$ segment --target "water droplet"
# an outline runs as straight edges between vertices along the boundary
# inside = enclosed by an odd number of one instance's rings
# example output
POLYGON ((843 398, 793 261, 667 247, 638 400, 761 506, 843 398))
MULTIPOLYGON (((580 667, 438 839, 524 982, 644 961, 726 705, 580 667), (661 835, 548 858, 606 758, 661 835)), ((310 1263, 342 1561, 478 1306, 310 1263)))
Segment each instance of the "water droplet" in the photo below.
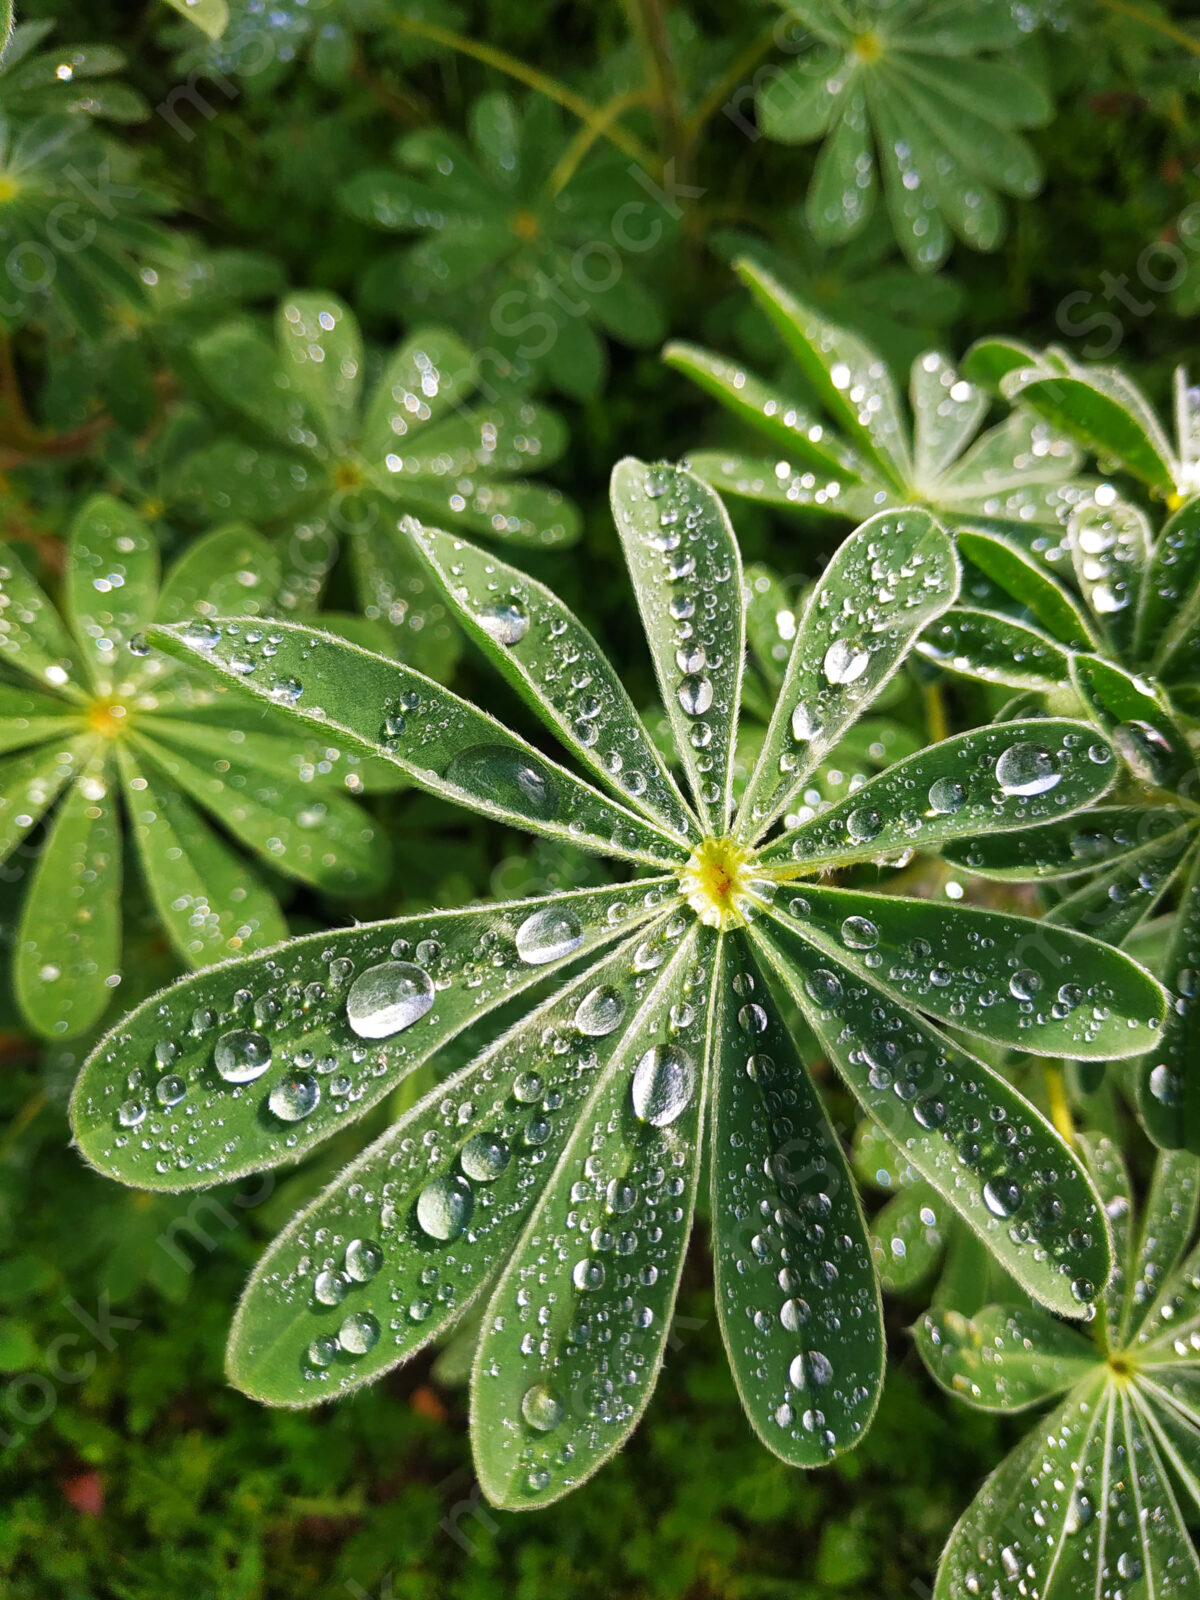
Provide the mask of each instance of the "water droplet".
POLYGON ((296 1072, 288 1075, 273 1086, 268 1097, 268 1106, 272 1113, 281 1120, 289 1122, 299 1121, 311 1113, 320 1100, 320 1087, 315 1077, 306 1072, 296 1072))
POLYGON ((572 1271, 572 1280, 576 1288, 583 1290, 594 1290, 602 1287, 605 1280, 605 1269, 603 1263, 591 1257, 578 1260, 572 1271))
POLYGON ((320 1303, 327 1306, 335 1306, 344 1299, 351 1285, 351 1281, 344 1273, 327 1269, 319 1272, 314 1281, 314 1298, 320 1303))
POLYGON ((214 1062, 219 1075, 227 1082, 238 1084, 254 1081, 269 1069, 272 1059, 272 1052, 269 1040, 261 1033, 243 1029, 234 1029, 224 1034, 218 1039, 214 1053, 214 1062))
POLYGON ((544 1432, 552 1431, 562 1420, 564 1413, 563 1404, 545 1384, 540 1383, 530 1387, 525 1393, 521 1402, 521 1412, 526 1423, 537 1431, 544 1432))
POLYGON ((824 675, 831 685, 842 686, 855 682, 865 673, 869 665, 870 657, 859 641, 841 638, 834 641, 826 651, 823 662, 824 675))
POLYGON ((460 1155, 460 1162, 466 1176, 478 1182, 488 1182, 499 1176, 507 1167, 509 1160, 509 1150, 504 1141, 491 1135, 477 1134, 467 1141, 460 1155))
POLYGON ((995 771, 996 782, 1005 795, 1030 797, 1047 793, 1062 780, 1058 761, 1053 753, 1041 746, 1028 742, 1019 742, 1006 749, 998 759, 995 771))
POLYGON ((568 910, 547 907, 530 915, 519 927, 516 937, 516 952, 525 963, 536 966, 562 959, 580 947, 584 938, 582 927, 577 917, 568 910))
POLYGON ((323 1369, 329 1367, 335 1359, 339 1349, 338 1341, 331 1335, 320 1335, 312 1340, 306 1350, 306 1359, 310 1365, 323 1369))
POLYGON ((529 626, 528 612, 517 600, 511 599, 492 603, 478 613, 477 619, 482 629, 496 642, 510 648, 526 636, 529 626))
POLYGON ((810 1320, 811 1312, 808 1303, 800 1298, 793 1297, 785 1300, 779 1311, 780 1322, 788 1332, 797 1332, 810 1320))
POLYGON ((155 1095, 161 1105, 168 1107, 178 1104, 186 1096, 186 1085, 183 1079, 174 1075, 166 1075, 155 1085, 155 1095))
POLYGON ((878 944, 879 938, 878 928, 868 919, 860 916, 849 916, 841 924, 841 937, 846 947, 857 950, 870 950, 878 944))
POLYGON ((1020 1207, 1023 1197, 1020 1185, 1012 1180, 1000 1177, 987 1181, 981 1194, 987 1209, 995 1216, 1003 1219, 1013 1216, 1020 1207))
POLYGON ((416 1207, 416 1215, 419 1226, 430 1238, 445 1242, 457 1237, 467 1225, 474 1208, 474 1196, 470 1186, 464 1179, 453 1176, 443 1176, 432 1181, 419 1194, 416 1207))
POLYGON ((712 682, 707 676, 694 674, 684 677, 678 689, 678 697, 680 705, 686 714, 693 716, 703 715, 712 705, 714 694, 712 682))
POLYGON ((147 1107, 142 1101, 135 1099, 130 1099, 123 1102, 118 1109, 117 1119, 122 1127, 133 1127, 139 1125, 145 1118, 147 1114, 147 1107))
POLYGON ((872 807, 861 806, 850 812, 846 819, 846 828, 849 838, 855 843, 867 843, 876 838, 882 830, 883 820, 879 812, 872 807))
POLYGON ((813 1350, 798 1354, 789 1365, 789 1379, 794 1386, 801 1389, 810 1389, 824 1386, 832 1380, 833 1369, 829 1358, 819 1351, 813 1350))
POLYGON ((410 1026, 428 1013, 434 1004, 435 990, 429 974, 412 962, 392 961, 373 966, 362 973, 352 984, 347 997, 347 1019, 352 1030, 360 1037, 374 1039, 387 1038, 410 1026))
POLYGON ((371 1241, 359 1239, 354 1239, 347 1245, 345 1257, 345 1271, 349 1278, 358 1283, 367 1282, 377 1274, 383 1262, 383 1252, 379 1245, 371 1241))
POLYGON ((447 783, 466 792, 470 796, 535 820, 553 820, 558 814, 560 801, 557 782, 550 770, 518 750, 499 744, 472 746, 457 753, 447 766, 444 776, 447 783))
POLYGON ((612 987, 598 986, 588 992, 579 1003, 574 1016, 575 1027, 584 1035, 590 1037, 602 1037, 614 1032, 623 1019, 626 1009, 626 1002, 620 991, 612 987))
POLYGON ((952 815, 958 812, 966 802, 967 794, 963 784, 947 776, 935 780, 928 792, 929 809, 936 814, 952 815))
POLYGON ((1009 989, 1012 996, 1019 1001, 1032 1001, 1041 988, 1042 980, 1039 974, 1028 968, 1018 970, 1011 975, 1009 982, 1009 989))
POLYGON ((796 706, 792 714, 791 723, 792 736, 797 742, 806 743, 810 742, 819 736, 822 726, 815 707, 803 699, 796 706))
POLYGON ((632 1097, 634 1110, 639 1119, 657 1127, 664 1127, 675 1121, 690 1104, 695 1090, 696 1076, 694 1063, 689 1054, 677 1046, 659 1044, 647 1051, 639 1061, 632 1080, 632 1097))
POLYGON ((343 1322, 337 1336, 341 1349, 352 1355, 361 1355, 369 1352, 378 1341, 380 1334, 380 1326, 376 1318, 368 1311, 361 1311, 350 1314, 343 1322))

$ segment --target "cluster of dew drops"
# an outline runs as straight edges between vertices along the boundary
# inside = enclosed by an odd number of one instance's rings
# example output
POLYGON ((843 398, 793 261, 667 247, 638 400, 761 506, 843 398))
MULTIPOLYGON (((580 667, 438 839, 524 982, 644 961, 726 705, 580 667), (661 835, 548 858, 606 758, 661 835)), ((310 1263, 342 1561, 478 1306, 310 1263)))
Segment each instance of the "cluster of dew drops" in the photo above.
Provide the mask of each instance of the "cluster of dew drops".
MULTIPOLYGON (((330 995, 345 990, 345 1021, 357 1039, 370 1042, 389 1040, 424 1018, 434 1006, 443 960, 443 947, 435 937, 420 939, 414 949, 402 938, 393 942, 390 960, 374 964, 355 976, 353 960, 342 954, 329 959, 326 983, 311 983, 298 998, 306 1008, 326 1006, 330 995)), ((336 1055, 301 1049, 291 1053, 285 1072, 272 1080, 261 1106, 282 1133, 303 1123, 328 1094, 340 1110, 349 1104, 354 1085, 336 1055)), ((239 1092, 263 1079, 278 1064, 274 1044, 265 1029, 282 1018, 282 1006, 276 994, 255 997, 250 989, 239 989, 232 997, 234 1012, 251 1008, 256 1026, 233 1026, 218 1033, 210 1058, 218 1080, 239 1092)), ((157 1115, 186 1115, 191 1085, 174 1069, 182 1051, 175 1041, 163 1038, 154 1047, 154 1062, 160 1074, 150 1087, 141 1068, 130 1073, 125 1084, 129 1094, 116 1109, 119 1146, 135 1131, 160 1134, 157 1115)), ((527 914, 516 930, 514 946, 518 962, 534 968, 564 959, 582 946, 586 937, 580 919, 569 906, 543 906, 527 914)), ((219 1025, 214 1011, 200 1006, 192 1013, 188 1031, 199 1039, 219 1025)), ((368 1057, 366 1045, 351 1050, 350 1060, 357 1065, 368 1057)), ((627 912, 623 902, 614 901, 609 917, 617 921, 627 912)), ((178 1156, 177 1165, 186 1169, 192 1162, 186 1150, 178 1156)), ((496 942, 484 932, 481 946, 496 942)), ((197 1078, 207 1091, 210 1082, 197 1078)), ((167 1171, 165 1158, 158 1170, 167 1171)))

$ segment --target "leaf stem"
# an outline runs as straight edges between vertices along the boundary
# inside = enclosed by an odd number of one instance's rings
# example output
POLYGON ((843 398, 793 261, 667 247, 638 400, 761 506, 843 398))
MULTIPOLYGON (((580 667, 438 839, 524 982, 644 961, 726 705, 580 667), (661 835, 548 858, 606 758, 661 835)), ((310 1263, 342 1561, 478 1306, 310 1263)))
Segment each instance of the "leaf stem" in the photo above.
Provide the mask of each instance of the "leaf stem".
POLYGON ((923 687, 923 696, 927 729, 930 744, 940 743, 947 738, 949 731, 944 702, 939 684, 931 683, 923 687))
MULTIPOLYGON (((503 50, 430 22, 411 16, 389 17, 390 24, 400 32, 427 39, 490 66, 552 100, 589 125, 599 117, 601 109, 558 80, 551 77, 503 50)), ((647 170, 655 170, 658 164, 652 152, 637 138, 618 126, 602 128, 602 136, 647 170)))
POLYGON ((1103 8, 1131 19, 1170 38, 1194 55, 1200 56, 1200 41, 1186 31, 1167 20, 1156 16, 1125 0, 1099 0, 1103 8))
POLYGON ((1062 1067, 1057 1063, 1043 1060, 1042 1067, 1044 1081, 1051 1121, 1070 1148, 1075 1148, 1075 1128, 1066 1089, 1062 1067))
POLYGON ((775 35, 775 24, 773 23, 752 41, 732 62, 695 108, 684 124, 685 143, 689 148, 695 144, 706 125, 728 96, 744 79, 746 75, 772 47, 775 35))
POLYGON ((607 136, 609 126, 628 108, 649 104, 650 98, 646 90, 636 90, 613 97, 598 108, 594 117, 579 128, 569 141, 547 180, 546 191, 549 198, 553 199, 566 187, 582 160, 598 139, 607 136))

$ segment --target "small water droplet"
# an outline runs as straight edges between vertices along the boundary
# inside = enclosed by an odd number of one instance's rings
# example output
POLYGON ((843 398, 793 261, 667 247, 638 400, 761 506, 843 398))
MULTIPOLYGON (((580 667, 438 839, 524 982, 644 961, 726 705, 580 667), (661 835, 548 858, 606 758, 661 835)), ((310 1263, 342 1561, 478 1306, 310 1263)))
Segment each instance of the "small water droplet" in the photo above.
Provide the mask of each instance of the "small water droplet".
POLYGON ((315 1077, 306 1072, 294 1072, 282 1079, 271 1088, 268 1098, 268 1105, 271 1112, 282 1121, 297 1122, 308 1116, 320 1101, 320 1087, 315 1077))

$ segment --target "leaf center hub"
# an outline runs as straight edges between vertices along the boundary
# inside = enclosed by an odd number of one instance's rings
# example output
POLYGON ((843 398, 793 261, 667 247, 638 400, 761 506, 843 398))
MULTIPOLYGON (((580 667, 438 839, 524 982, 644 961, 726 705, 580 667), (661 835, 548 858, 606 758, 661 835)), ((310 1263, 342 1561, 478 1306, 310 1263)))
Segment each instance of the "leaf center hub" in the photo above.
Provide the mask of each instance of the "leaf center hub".
POLYGON ((86 711, 86 722, 90 731, 106 738, 116 738, 126 731, 128 726, 127 707, 121 701, 109 698, 94 700, 86 711))
POLYGON ((681 889, 690 906, 704 924, 721 929, 745 925, 753 896, 755 851, 730 837, 707 837, 696 846, 680 874, 681 889))

